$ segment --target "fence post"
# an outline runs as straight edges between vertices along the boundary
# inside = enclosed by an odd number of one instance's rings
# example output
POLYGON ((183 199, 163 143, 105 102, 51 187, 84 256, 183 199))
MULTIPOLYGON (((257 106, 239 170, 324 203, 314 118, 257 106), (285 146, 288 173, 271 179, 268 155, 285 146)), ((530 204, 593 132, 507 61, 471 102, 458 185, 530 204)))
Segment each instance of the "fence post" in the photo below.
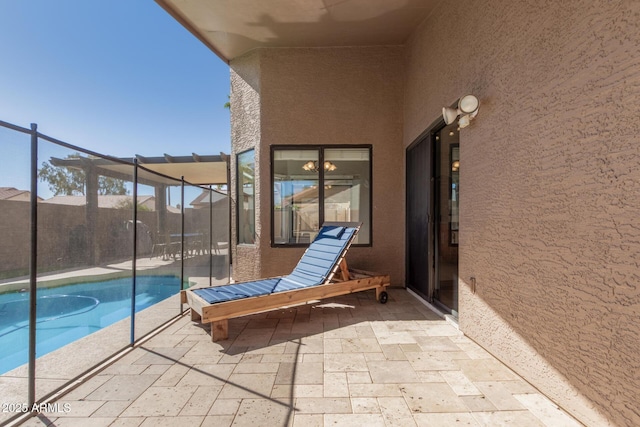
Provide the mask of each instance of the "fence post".
MULTIPOLYGON (((184 199, 185 183, 184 176, 181 176, 181 238, 181 258, 180 281, 180 289, 183 290, 184 288, 184 266, 185 250, 184 245, 185 241, 184 237, 185 231, 185 216, 184 199)), ((183 313, 183 307, 181 303, 181 308, 180 312, 183 313)))
POLYGON ((137 202, 138 166, 138 159, 134 157, 133 191, 132 189, 133 197, 133 241, 132 248, 133 252, 132 259, 132 283, 131 306, 131 318, 130 343, 132 346, 135 341, 135 315, 136 293, 136 282, 137 276, 136 272, 137 264, 136 260, 137 250, 137 210, 138 212, 137 202))
POLYGON ((210 200, 209 207, 209 286, 212 286, 213 262, 213 218, 213 196, 212 185, 209 185, 209 196, 210 200))
POLYGON ((29 350, 28 373, 28 404, 30 409, 34 405, 35 401, 35 383, 36 355, 37 289, 37 190, 38 168, 38 139, 37 124, 31 123, 31 172, 30 181, 31 186, 30 203, 30 240, 31 238, 30 258, 29 315, 29 350))

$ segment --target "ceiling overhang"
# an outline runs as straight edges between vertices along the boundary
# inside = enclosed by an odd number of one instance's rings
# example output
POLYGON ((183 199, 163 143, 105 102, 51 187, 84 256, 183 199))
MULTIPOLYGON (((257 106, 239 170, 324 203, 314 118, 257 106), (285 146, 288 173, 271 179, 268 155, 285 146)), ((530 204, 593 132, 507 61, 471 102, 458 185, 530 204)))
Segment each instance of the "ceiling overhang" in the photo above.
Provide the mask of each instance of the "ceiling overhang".
POLYGON ((224 0, 208 1, 204 0, 156 0, 156 2, 221 58, 228 62, 258 47, 321 47, 399 45, 404 44, 416 28, 442 0, 224 0))

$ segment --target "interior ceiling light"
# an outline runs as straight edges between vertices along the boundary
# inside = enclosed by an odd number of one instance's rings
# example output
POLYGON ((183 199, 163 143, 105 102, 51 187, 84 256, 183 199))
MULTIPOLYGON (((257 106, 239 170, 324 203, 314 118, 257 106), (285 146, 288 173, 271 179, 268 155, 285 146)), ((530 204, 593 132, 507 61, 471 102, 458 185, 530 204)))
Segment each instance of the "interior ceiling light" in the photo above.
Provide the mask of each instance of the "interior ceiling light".
POLYGON ((303 165, 302 168, 303 169, 307 171, 315 171, 317 170, 316 165, 314 161, 309 161, 303 165))
MULTIPOLYGON (((317 172, 319 169, 315 161, 307 161, 302 167, 303 170, 309 171, 313 171, 317 172)), ((325 161, 323 165, 325 171, 332 172, 330 171, 334 171, 338 168, 337 167, 336 165, 329 161, 325 161)))
POLYGON ((460 116, 458 123, 459 127, 463 128, 467 127, 476 116, 479 108, 479 99, 473 95, 465 95, 459 99, 457 108, 443 107, 443 117, 446 124, 449 125, 453 123, 460 116))

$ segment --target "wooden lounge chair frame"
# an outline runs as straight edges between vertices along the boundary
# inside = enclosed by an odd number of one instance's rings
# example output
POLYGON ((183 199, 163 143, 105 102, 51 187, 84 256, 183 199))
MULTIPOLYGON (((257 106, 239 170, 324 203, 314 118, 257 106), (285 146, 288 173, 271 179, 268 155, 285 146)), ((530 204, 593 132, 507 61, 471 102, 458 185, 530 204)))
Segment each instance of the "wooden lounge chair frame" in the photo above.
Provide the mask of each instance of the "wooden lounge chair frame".
POLYGON ((325 283, 304 288, 233 300, 224 302, 210 303, 193 292, 193 288, 181 291, 181 302, 189 305, 191 312, 191 319, 205 324, 210 323, 212 341, 224 340, 228 338, 228 323, 229 319, 283 307, 302 304, 317 300, 368 290, 375 289, 376 293, 376 300, 384 304, 389 299, 385 288, 390 285, 390 276, 361 270, 349 269, 345 257, 347 251, 350 246, 350 242, 345 248, 332 270, 325 283))

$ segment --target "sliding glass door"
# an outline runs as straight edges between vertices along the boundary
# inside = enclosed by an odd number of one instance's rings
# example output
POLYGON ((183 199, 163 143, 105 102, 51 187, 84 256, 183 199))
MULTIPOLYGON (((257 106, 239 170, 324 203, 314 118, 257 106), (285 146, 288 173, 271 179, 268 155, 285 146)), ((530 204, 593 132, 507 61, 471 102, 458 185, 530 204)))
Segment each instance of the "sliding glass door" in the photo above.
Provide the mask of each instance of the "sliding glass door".
POLYGON ((458 256, 460 188, 459 181, 460 157, 457 125, 450 125, 429 133, 407 148, 407 194, 406 217, 407 231, 406 254, 406 283, 409 288, 444 311, 457 317, 458 307, 458 256))

